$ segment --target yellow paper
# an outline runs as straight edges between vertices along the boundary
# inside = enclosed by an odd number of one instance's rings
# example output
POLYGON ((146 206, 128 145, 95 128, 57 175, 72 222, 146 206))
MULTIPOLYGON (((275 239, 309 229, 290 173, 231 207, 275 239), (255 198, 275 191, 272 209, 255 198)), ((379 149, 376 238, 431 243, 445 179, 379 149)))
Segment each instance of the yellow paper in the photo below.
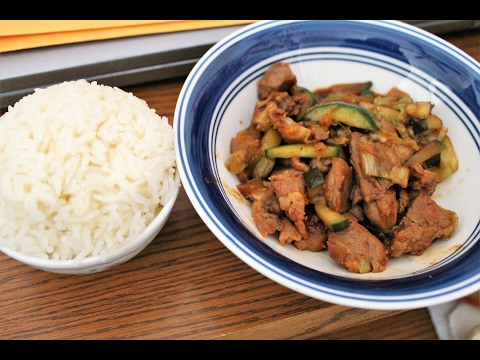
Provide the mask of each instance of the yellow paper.
POLYGON ((258 20, 0 20, 0 52, 4 52, 58 45, 100 40, 143 35, 184 31, 228 26, 245 25, 258 20))

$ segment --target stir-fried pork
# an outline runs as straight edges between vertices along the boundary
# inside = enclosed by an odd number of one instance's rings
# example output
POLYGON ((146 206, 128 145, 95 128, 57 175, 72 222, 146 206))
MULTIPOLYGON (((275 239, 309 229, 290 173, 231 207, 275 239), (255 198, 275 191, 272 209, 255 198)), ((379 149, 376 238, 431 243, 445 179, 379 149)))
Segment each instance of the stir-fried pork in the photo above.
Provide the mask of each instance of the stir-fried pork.
POLYGON ((271 108, 267 110, 268 118, 273 127, 278 130, 285 142, 290 143, 311 143, 311 131, 287 116, 286 115, 285 111, 278 108, 271 108))
MULTIPOLYGON (((393 87, 385 96, 370 92, 371 82, 336 85, 310 93, 297 85, 297 79, 287 63, 279 63, 271 66, 257 83, 258 97, 249 126, 231 139, 231 154, 225 165, 228 170, 236 174, 241 182, 237 187, 241 194, 252 202, 252 216, 262 237, 277 234, 281 246, 291 245, 302 251, 328 251, 331 258, 353 273, 384 272, 389 258, 395 258, 407 253, 420 255, 437 239, 450 237, 456 229, 458 218, 455 212, 441 208, 430 196, 435 192, 438 175, 424 163, 413 161, 412 155, 426 145, 431 134, 447 134, 440 118, 435 117, 436 128, 425 134, 415 134, 413 124, 423 120, 422 107, 412 101, 407 93, 393 87), (335 113, 325 113, 318 118, 301 117, 311 109, 312 101, 317 104, 325 104, 333 101, 354 104, 359 108, 367 110, 375 123, 375 130, 367 131, 343 123, 334 117, 335 113), (333 145, 341 148, 337 156, 304 158, 304 153, 295 153, 290 156, 267 159, 265 144, 272 143, 265 137, 268 132, 269 137, 279 135, 274 142, 282 145, 301 144, 301 148, 312 146, 317 153, 333 145), (319 182, 311 189, 313 180, 319 182)), ((456 161, 454 151, 450 146, 447 156, 456 161)))
POLYGON ((226 168, 233 173, 242 176, 241 182, 247 180, 249 173, 253 171, 253 166, 261 155, 261 141, 259 132, 257 132, 250 127, 244 131, 239 132, 236 137, 231 139, 231 145, 230 147, 231 155, 225 164, 226 168), (247 174, 242 174, 245 170, 247 174))
POLYGON ((360 161, 360 155, 363 151, 375 155, 376 157, 376 153, 373 144, 369 143, 369 136, 358 132, 352 132, 350 136, 350 145, 349 143, 351 159, 350 160, 355 170, 357 180, 363 199, 368 203, 373 201, 383 196, 386 190, 392 186, 391 181, 383 178, 373 177, 365 175, 362 169, 360 161))
POLYGON ((390 243, 390 257, 398 257, 406 253, 410 253, 416 255, 421 255, 429 245, 430 246, 437 238, 443 238, 448 239, 453 233, 457 227, 458 217, 454 212, 445 209, 440 206, 425 193, 420 193, 418 197, 414 199, 408 210, 406 215, 399 224, 399 228, 394 230, 392 239, 390 243))
POLYGON ((411 180, 409 183, 409 187, 414 190, 421 191, 423 190, 427 195, 431 196, 435 191, 436 186, 435 175, 434 173, 430 171, 423 168, 421 164, 416 163, 411 166, 412 171, 411 180))
POLYGON ((266 71, 263 77, 259 80, 258 85, 258 99, 263 100, 267 98, 272 91, 283 92, 287 92, 296 84, 297 80, 296 75, 292 71, 289 64, 283 63, 275 63, 266 71))
POLYGON ((325 227, 316 214, 312 213, 307 214, 307 220, 306 222, 308 234, 308 238, 299 240, 294 242, 294 246, 301 251, 306 250, 310 251, 315 252, 326 249, 327 233, 325 227))
POLYGON ((373 225, 375 225, 385 232, 389 233, 397 223, 397 217, 399 208, 399 204, 396 198, 396 192, 391 189, 387 189, 384 195, 373 201, 369 203, 365 202, 363 208, 366 216, 373 225))
POLYGON ((337 232, 332 232, 328 234, 328 249, 330 257, 347 268, 351 272, 358 273, 377 272, 381 272, 385 270, 388 260, 388 251, 381 241, 366 229, 364 226, 360 225, 352 215, 348 214, 350 225, 347 229, 337 232))
POLYGON ((288 169, 275 172, 269 179, 273 187, 280 204, 280 208, 285 212, 287 216, 294 224, 304 239, 308 238, 308 232, 306 226, 306 220, 305 207, 308 203, 308 200, 306 196, 305 183, 301 172, 295 170, 288 169))
POLYGON ((350 197, 353 181, 353 172, 351 167, 347 163, 347 162, 340 158, 333 158, 332 160, 331 167, 325 179, 325 196, 327 204, 332 210, 342 213, 347 211, 350 207, 350 197))
POLYGON ((265 185, 263 181, 259 179, 253 179, 253 180, 240 184, 237 187, 243 196, 253 202, 252 207, 252 216, 256 224, 261 235, 265 237, 278 231, 282 231, 284 226, 279 217, 282 213, 278 199, 275 195, 275 193, 271 187, 265 185))

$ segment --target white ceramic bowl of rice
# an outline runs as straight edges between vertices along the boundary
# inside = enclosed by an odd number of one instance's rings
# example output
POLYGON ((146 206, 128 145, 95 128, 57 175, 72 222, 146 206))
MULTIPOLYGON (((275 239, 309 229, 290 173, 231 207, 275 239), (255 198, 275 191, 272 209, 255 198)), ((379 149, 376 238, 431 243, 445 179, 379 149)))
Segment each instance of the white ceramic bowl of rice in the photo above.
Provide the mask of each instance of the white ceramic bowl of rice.
POLYGON ((158 234, 168 219, 179 192, 180 180, 177 172, 174 145, 174 132, 166 117, 159 116, 146 102, 120 89, 82 80, 65 82, 37 90, 10 107, 0 118, 0 251, 13 258, 30 266, 50 272, 66 274, 84 274, 98 272, 128 261, 142 251, 158 234))

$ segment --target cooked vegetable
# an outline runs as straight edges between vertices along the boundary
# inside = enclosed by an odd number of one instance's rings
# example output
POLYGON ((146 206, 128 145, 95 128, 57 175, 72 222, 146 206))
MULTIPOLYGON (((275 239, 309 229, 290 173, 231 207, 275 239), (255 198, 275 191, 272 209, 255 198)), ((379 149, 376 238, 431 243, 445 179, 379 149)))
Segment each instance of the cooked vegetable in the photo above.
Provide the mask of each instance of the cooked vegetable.
MULTIPOLYGON (((270 174, 273 169, 275 165, 275 158, 267 158, 264 156, 259 159, 259 160, 255 166, 253 173, 253 177, 256 178, 264 179, 270 174)), ((269 148, 278 146, 282 143, 282 139, 277 130, 270 128, 266 130, 262 138, 261 143, 262 150, 264 151, 269 148)))
POLYGON ((364 108, 359 105, 338 101, 317 105, 310 109, 302 119, 306 121, 321 121, 324 116, 327 116, 331 118, 333 122, 341 123, 353 127, 373 131, 377 130, 377 126, 374 119, 370 115, 364 108))
POLYGON ((442 181, 458 170, 458 161, 452 144, 450 138, 446 136, 443 143, 446 147, 442 150, 440 158, 440 164, 436 167, 429 169, 431 171, 435 173, 435 179, 437 183, 442 181))
POLYGON ((309 106, 311 106, 315 105, 317 101, 315 95, 308 89, 304 87, 298 86, 297 86, 293 94, 296 95, 303 95, 308 97, 310 101, 309 104, 309 106))
POLYGON ((303 106, 301 108, 299 112, 295 117, 297 121, 301 120, 308 111, 309 108, 313 106, 317 103, 317 100, 314 94, 308 89, 303 87, 297 86, 294 91, 293 94, 297 96, 306 96, 309 100, 309 102, 303 106))
POLYGON ((416 120, 413 121, 413 126, 414 134, 419 134, 425 132, 429 130, 438 130, 442 129, 443 125, 443 121, 441 119, 434 115, 428 115, 427 117, 423 119, 418 121, 416 120))
POLYGON ((403 188, 407 187, 410 174, 410 168, 403 166, 401 167, 392 165, 386 161, 383 161, 374 155, 369 153, 362 153, 360 156, 360 163, 363 171, 365 175, 378 177, 388 179, 394 183, 399 185, 403 188))
POLYGON ((254 178, 265 179, 272 171, 275 165, 275 160, 274 158, 270 158, 262 157, 257 163, 255 167, 253 172, 253 176, 254 178))
POLYGON ((268 158, 319 158, 338 157, 340 153, 339 147, 335 145, 326 145, 326 148, 320 148, 313 145, 297 144, 290 144, 286 145, 283 145, 271 148, 265 150, 265 156, 268 158))
POLYGON ((280 145, 283 139, 282 138, 278 132, 278 131, 273 128, 269 128, 269 129, 265 131, 261 141, 262 146, 263 150, 280 145))
POLYGON ((437 140, 433 140, 433 141, 412 155, 403 165, 405 167, 409 167, 415 163, 423 163, 441 152, 446 148, 445 144, 437 140))
POLYGON ((318 168, 314 168, 304 173, 303 172, 303 176, 306 184, 307 191, 311 191, 320 186, 326 183, 323 175, 319 169, 318 168))
POLYGON ((416 102, 414 103, 409 103, 405 104, 405 109, 408 115, 416 119, 425 119, 429 115, 432 108, 432 104, 429 102, 416 102))
POLYGON ((327 228, 333 232, 337 232, 345 229, 349 227, 349 221, 347 217, 338 212, 332 210, 328 207, 326 203, 325 198, 321 197, 316 200, 314 204, 315 210, 317 214, 327 228))

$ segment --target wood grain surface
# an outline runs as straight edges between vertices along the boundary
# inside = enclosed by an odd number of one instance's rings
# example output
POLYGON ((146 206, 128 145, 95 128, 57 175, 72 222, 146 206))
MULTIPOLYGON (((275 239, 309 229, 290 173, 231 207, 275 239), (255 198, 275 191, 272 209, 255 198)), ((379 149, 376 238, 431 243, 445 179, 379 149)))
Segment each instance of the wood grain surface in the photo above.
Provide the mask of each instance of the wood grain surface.
MULTIPOLYGON (((0 339, 252 339, 315 339, 319 340, 384 339, 435 340, 437 336, 426 308, 403 311, 376 311, 345 307, 313 299, 279 285, 249 267, 219 242, 198 216, 182 188, 169 220, 157 238, 135 258, 126 263, 101 273, 77 276, 52 274, 28 267, 0 253, 0 339)), ((161 115, 166 116, 172 121, 176 102, 185 77, 166 81, 137 85, 125 89, 142 98, 161 115)), ((480 30, 442 36, 479 61, 480 57, 480 30)))

